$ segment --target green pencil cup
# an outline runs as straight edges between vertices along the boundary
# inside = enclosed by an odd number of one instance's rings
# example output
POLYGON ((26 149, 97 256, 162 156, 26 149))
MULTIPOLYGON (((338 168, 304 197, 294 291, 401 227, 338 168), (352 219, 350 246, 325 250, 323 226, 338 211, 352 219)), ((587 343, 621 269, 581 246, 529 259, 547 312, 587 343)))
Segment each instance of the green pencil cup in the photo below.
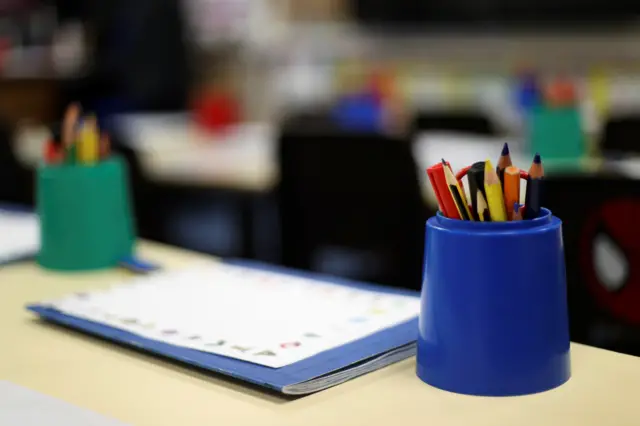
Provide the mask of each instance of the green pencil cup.
POLYGON ((115 156, 94 165, 68 164, 41 166, 37 172, 37 191, 36 196, 37 208, 41 223, 41 246, 37 261, 43 268, 62 271, 82 271, 108 268, 116 266, 121 258, 132 255, 135 243, 135 232, 130 202, 127 167, 122 159, 115 156))
POLYGON ((530 113, 528 123, 528 138, 531 154, 540 153, 545 160, 576 160, 582 158, 586 152, 586 142, 582 126, 581 116, 578 108, 571 106, 566 107, 542 107, 534 108, 530 113))

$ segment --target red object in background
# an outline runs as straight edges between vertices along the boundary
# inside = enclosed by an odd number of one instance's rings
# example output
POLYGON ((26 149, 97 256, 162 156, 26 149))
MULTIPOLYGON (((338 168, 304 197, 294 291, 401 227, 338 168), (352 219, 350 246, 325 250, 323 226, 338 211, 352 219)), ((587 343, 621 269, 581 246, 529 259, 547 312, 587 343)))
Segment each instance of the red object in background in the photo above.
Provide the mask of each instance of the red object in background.
POLYGON ((544 88, 545 102, 551 106, 565 106, 574 105, 577 101, 577 95, 575 86, 572 81, 565 79, 556 79, 544 88))
POLYGON ((638 224, 638 215, 640 215, 640 202, 636 199, 617 199, 609 201, 596 210, 586 222, 582 231, 580 250, 580 257, 584 280, 595 304, 614 319, 635 326, 640 325, 640 268, 638 264, 640 257, 640 228, 638 224))
POLYGON ((398 98, 397 87, 395 75, 391 72, 387 70, 379 70, 377 71, 373 71, 369 79, 369 83, 368 88, 370 92, 376 99, 380 103, 398 98))
POLYGON ((58 163, 62 161, 64 156, 61 147, 50 140, 46 143, 44 151, 44 159, 47 164, 54 164, 58 163))
POLYGON ((204 95, 204 96, 197 101, 194 106, 194 118, 197 124, 203 129, 210 132, 217 132, 222 131, 231 126, 237 124, 240 120, 240 107, 238 101, 234 97, 224 94, 216 93, 204 95))

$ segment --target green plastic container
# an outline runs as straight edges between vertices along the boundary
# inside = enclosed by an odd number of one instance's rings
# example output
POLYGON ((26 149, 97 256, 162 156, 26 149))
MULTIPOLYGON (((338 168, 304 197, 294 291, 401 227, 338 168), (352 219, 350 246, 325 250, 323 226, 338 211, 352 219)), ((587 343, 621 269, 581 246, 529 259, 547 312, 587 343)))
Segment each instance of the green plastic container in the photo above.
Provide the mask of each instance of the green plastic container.
POLYGON ((573 107, 540 107, 532 110, 528 121, 529 145, 531 154, 540 153, 544 161, 551 160, 578 160, 586 154, 586 140, 583 130, 581 116, 577 108, 573 107))
POLYGON ((111 157, 110 159, 91 165, 70 164, 46 165, 39 168, 37 172, 37 208, 41 223, 41 248, 38 257, 39 264, 44 268, 63 271, 83 271, 115 267, 121 258, 132 255, 136 239, 131 208, 126 164, 120 157, 111 157))

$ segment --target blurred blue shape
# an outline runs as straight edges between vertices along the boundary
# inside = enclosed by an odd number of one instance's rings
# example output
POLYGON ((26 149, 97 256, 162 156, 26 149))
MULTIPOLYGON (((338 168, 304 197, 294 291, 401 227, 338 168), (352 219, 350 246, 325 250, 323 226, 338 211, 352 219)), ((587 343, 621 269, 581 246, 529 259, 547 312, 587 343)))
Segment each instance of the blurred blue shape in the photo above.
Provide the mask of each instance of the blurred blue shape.
POLYGON ((332 118, 342 129, 351 131, 370 132, 377 132, 381 130, 383 125, 383 107, 381 102, 374 94, 352 94, 342 96, 336 103, 332 111, 332 118))
POLYGON ((112 123, 111 118, 123 114, 135 112, 137 108, 134 102, 123 97, 108 97, 106 98, 100 98, 87 107, 88 110, 94 112, 98 121, 100 128, 105 130, 108 132, 113 132, 112 123))
POLYGON ((527 113, 542 103, 542 95, 540 86, 537 77, 532 74, 527 74, 527 75, 520 77, 516 83, 515 95, 515 99, 517 106, 521 113, 527 113))

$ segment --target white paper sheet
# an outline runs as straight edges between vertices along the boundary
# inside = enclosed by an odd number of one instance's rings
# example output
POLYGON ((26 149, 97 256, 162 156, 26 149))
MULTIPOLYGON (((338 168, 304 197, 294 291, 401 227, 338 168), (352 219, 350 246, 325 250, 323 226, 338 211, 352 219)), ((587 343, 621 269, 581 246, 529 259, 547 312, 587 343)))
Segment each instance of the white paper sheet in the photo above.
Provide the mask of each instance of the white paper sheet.
POLYGON ((125 426, 124 424, 54 398, 14 384, 7 381, 0 381, 0 425, 31 426, 40 426, 44 425, 55 426, 125 426))
POLYGON ((36 215, 31 213, 16 212, 0 209, 0 248, 0 263, 3 263, 29 256, 35 255, 38 251, 40 246, 39 221, 36 215))
POLYGON ((419 298, 361 290, 325 282, 219 263, 198 264, 184 270, 167 272, 117 285, 105 291, 74 295, 49 303, 64 313, 107 324, 151 339, 243 360, 275 368, 287 365, 411 319, 419 314, 419 298))

